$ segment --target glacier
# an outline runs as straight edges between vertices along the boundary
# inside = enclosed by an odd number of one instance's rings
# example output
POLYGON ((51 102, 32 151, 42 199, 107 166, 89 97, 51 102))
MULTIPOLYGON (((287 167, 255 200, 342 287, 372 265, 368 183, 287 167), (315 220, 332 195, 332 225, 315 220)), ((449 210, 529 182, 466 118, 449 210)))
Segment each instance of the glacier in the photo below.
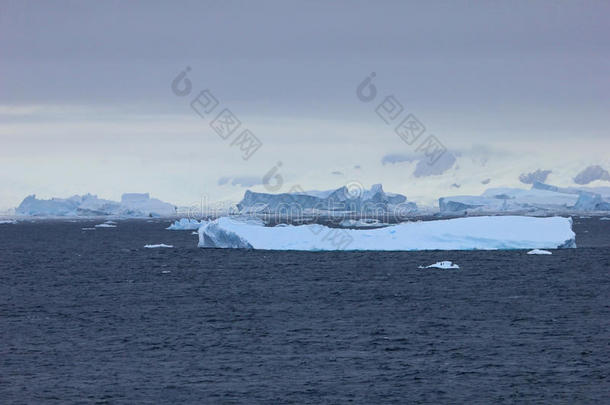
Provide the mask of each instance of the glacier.
POLYGON ((199 247, 214 248, 242 248, 251 249, 320 251, 335 250, 409 251, 414 250, 468 250, 479 249, 486 250, 499 249, 570 248, 576 247, 571 218, 561 217, 547 217, 543 218, 522 216, 481 216, 429 221, 406 222, 377 229, 347 229, 331 228, 321 225, 287 225, 267 227, 258 219, 243 219, 231 217, 222 217, 203 225, 199 229, 199 247))
POLYGON ((34 195, 27 196, 16 209, 16 214, 23 216, 52 217, 104 216, 139 217, 164 217, 176 215, 176 206, 151 197, 148 193, 127 193, 122 195, 121 202, 113 201, 99 198, 95 195, 90 194, 73 196, 68 198, 54 198, 47 200, 39 199, 34 195))

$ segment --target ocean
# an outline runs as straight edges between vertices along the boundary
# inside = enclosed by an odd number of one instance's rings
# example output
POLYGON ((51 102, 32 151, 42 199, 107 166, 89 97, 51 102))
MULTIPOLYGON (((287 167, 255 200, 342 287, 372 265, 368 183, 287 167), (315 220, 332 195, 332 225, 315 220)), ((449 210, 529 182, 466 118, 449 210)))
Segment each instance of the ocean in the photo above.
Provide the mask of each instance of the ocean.
POLYGON ((380 404, 387 403, 504 403, 601 404, 610 397, 610 221, 575 217, 574 222, 578 248, 553 251, 553 255, 527 255, 525 251, 326 252, 288 252, 197 248, 197 236, 188 231, 167 231, 168 220, 117 220, 117 227, 84 231, 101 221, 39 221, 0 225, 0 404, 65 403, 170 403, 225 404, 282 403, 305 404, 336 403, 380 404), (449 259, 461 267, 457 270, 422 269, 418 267, 449 259), (171 244, 175 248, 145 249, 144 244, 171 244))

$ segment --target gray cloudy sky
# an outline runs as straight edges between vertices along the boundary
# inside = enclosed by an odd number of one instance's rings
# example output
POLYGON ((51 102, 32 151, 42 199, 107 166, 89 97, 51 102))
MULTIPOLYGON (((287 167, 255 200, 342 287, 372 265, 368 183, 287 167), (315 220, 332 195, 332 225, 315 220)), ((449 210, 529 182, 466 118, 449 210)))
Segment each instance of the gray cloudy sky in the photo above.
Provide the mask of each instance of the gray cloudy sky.
POLYGON ((205 195, 212 199, 238 199, 247 184, 253 184, 279 162, 286 190, 294 183, 310 190, 337 187, 343 182, 384 183, 387 190, 405 193, 410 198, 431 201, 442 194, 456 193, 449 185, 461 183, 460 193, 478 193, 488 186, 519 186, 519 174, 552 169, 547 181, 569 186, 574 176, 588 165, 598 164, 609 170, 610 78, 610 2, 526 1, 505 2, 437 1, 426 2, 320 1, 179 1, 175 2, 4 1, 0 3, 0 210, 17 205, 27 193, 47 197, 89 192, 117 200, 122 192, 146 191, 177 204, 191 204, 205 195), (383 157, 390 154, 414 155, 414 146, 406 145, 374 112, 386 95, 392 95, 452 152, 456 163, 441 174, 421 176, 422 161, 411 159, 383 165, 383 157), (188 106, 196 92, 207 88, 263 142, 263 147, 246 162, 230 141, 223 140, 188 106), (356 86, 373 71, 379 96, 373 103, 362 103, 356 96, 356 86), (187 65, 194 92, 188 97, 175 97, 169 85, 187 65), (224 177, 249 180, 218 182, 224 177), (488 177, 493 180, 485 187, 480 182, 488 177))

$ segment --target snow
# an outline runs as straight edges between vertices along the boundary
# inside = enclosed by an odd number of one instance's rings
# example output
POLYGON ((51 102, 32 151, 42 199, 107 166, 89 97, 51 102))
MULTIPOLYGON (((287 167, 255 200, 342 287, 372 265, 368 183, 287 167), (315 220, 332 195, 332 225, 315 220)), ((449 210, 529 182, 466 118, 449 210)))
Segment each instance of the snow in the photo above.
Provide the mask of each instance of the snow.
POLYGON ((534 249, 529 251, 526 253, 529 255, 535 254, 536 255, 550 255, 553 253, 551 252, 546 250, 538 249, 534 249))
POLYGON ((207 221, 198 221, 194 219, 183 218, 176 221, 167 228, 167 230, 196 230, 207 221))
POLYGON ((450 261, 442 261, 426 266, 419 266, 419 268, 429 268, 448 269, 459 269, 459 265, 455 264, 450 261))
POLYGON ((541 218, 521 216, 482 216, 432 221, 407 222, 382 228, 372 229, 352 229, 330 228, 319 224, 294 226, 266 227, 259 221, 244 221, 229 217, 222 217, 199 227, 199 247, 242 248, 277 250, 363 250, 394 251, 427 250, 519 249, 575 247, 575 235, 572 230, 572 218, 556 217, 541 218))
POLYGON ((32 216, 55 217, 97 216, 154 217, 175 215, 176 208, 172 205, 150 197, 148 193, 142 194, 130 193, 132 194, 123 194, 121 202, 101 199, 94 195, 88 194, 80 196, 76 195, 65 199, 61 198, 53 198, 48 200, 38 199, 33 195, 26 197, 16 209, 17 215, 32 216))
POLYGON ((148 244, 143 247, 145 248, 171 248, 175 247, 173 245, 159 244, 148 244))

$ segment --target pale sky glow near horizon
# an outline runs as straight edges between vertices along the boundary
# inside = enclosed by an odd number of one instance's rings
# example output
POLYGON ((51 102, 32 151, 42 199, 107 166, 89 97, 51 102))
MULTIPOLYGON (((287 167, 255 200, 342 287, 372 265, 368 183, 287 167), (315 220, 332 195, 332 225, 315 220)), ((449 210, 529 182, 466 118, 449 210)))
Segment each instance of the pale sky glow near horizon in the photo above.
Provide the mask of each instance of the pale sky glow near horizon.
MULTIPOLYGON (((276 192, 286 192, 296 184, 306 190, 336 188, 355 181, 366 187, 382 182, 386 191, 402 193, 415 202, 432 205, 442 195, 479 194, 489 187, 531 187, 519 181, 519 175, 549 169, 547 184, 575 186, 574 177, 591 164, 610 170, 610 2, 532 1, 501 2, 441 1, 422 2, 318 1, 180 1, 176 2, 0 1, 0 211, 16 207, 29 193, 44 198, 90 193, 117 201, 124 192, 144 192, 177 205, 192 205, 202 199, 238 201, 246 190, 266 191, 261 179, 277 164, 284 183, 276 192), (407 114, 413 114, 456 158, 435 174, 419 163, 423 155, 398 137, 393 128, 407 114), (223 108, 229 108, 241 122, 240 130, 224 141, 209 124, 223 108), (204 89, 208 88, 220 103, 207 120, 196 114, 189 103, 204 89), (232 142, 241 130, 250 129, 263 144, 247 161, 232 142), (405 108, 395 123, 385 124, 375 109, 390 94, 405 108), (357 98, 357 86, 374 71, 377 97, 369 103, 357 98), (192 92, 178 97, 172 90, 172 81, 187 67, 192 92)), ((610 186, 610 180, 596 179, 585 186, 610 186)))

